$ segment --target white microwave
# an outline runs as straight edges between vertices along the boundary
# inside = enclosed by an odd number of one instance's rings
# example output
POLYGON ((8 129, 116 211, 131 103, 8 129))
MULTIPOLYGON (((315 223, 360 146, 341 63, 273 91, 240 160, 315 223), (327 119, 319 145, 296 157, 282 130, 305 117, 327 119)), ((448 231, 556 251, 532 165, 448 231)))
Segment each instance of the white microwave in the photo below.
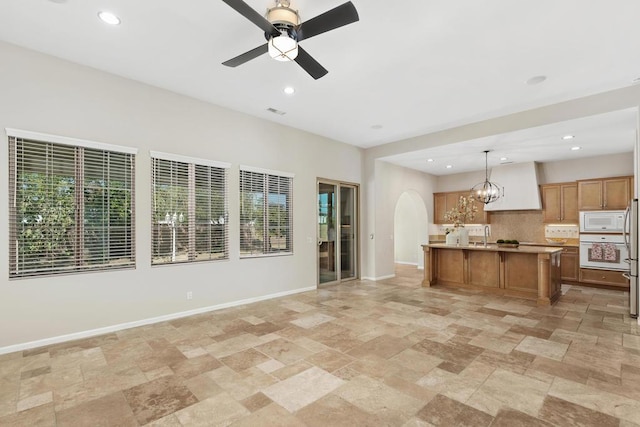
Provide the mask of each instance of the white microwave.
POLYGON ((617 210, 613 211, 580 211, 579 224, 580 233, 623 233, 625 225, 624 223, 625 211, 621 210, 617 210))

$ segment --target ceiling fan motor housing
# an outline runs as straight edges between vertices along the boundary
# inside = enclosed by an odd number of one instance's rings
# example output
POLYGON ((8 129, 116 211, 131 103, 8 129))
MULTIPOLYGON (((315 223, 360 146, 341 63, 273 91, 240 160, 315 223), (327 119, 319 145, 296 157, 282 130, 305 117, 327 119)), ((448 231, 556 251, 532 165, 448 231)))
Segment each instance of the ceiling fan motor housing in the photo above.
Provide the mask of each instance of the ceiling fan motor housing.
MULTIPOLYGON (((286 34, 290 38, 296 41, 298 40, 297 33, 295 29, 299 24, 299 17, 298 12, 278 3, 278 5, 270 9, 268 9, 266 17, 269 22, 283 34, 286 34)), ((265 31, 265 38, 269 40, 276 35, 265 31)))

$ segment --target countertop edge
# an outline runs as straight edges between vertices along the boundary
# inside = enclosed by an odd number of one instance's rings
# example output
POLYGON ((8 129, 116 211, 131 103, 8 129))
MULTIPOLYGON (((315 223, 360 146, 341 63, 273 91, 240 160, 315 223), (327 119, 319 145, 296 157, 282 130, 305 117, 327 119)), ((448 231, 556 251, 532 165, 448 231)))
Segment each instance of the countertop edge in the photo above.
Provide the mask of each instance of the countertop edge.
POLYGON ((483 251, 504 252, 534 253, 554 253, 563 251, 563 246, 550 246, 522 245, 516 248, 504 247, 499 247, 494 244, 488 247, 481 245, 475 246, 471 245, 465 246, 460 246, 448 245, 441 243, 431 243, 427 244, 423 244, 422 247, 428 247, 438 249, 450 249, 473 250, 483 251))

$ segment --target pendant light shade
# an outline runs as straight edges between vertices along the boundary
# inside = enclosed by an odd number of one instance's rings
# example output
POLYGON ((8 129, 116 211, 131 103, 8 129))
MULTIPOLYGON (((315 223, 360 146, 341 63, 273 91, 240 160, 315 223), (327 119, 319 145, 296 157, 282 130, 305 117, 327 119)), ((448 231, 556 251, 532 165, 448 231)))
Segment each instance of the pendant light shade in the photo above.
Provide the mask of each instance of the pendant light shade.
POLYGON ((503 189, 499 184, 490 182, 488 178, 488 154, 489 150, 485 150, 485 181, 477 184, 471 189, 470 194, 476 201, 486 204, 491 203, 499 199, 503 194, 503 189))

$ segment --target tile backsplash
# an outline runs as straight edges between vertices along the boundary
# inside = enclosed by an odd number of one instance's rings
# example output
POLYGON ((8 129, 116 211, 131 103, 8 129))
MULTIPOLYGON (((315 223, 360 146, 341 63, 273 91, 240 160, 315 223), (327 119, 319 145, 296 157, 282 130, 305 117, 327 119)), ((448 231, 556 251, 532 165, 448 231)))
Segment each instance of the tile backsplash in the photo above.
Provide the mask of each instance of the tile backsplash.
MULTIPOLYGON (((542 212, 538 210, 530 210, 528 211, 500 211, 491 213, 490 224, 490 236, 489 241, 494 241, 498 239, 515 239, 525 242, 535 242, 544 243, 546 238, 556 238, 577 239, 579 236, 578 225, 547 225, 543 223, 542 212)), ((432 224, 429 229, 430 239, 434 241, 443 239, 445 234, 445 229, 452 227, 436 224, 432 224)), ((481 240, 484 233, 484 225, 465 225, 472 240, 481 240)))
POLYGON ((579 239, 579 225, 545 225, 545 238, 556 238, 579 239))

